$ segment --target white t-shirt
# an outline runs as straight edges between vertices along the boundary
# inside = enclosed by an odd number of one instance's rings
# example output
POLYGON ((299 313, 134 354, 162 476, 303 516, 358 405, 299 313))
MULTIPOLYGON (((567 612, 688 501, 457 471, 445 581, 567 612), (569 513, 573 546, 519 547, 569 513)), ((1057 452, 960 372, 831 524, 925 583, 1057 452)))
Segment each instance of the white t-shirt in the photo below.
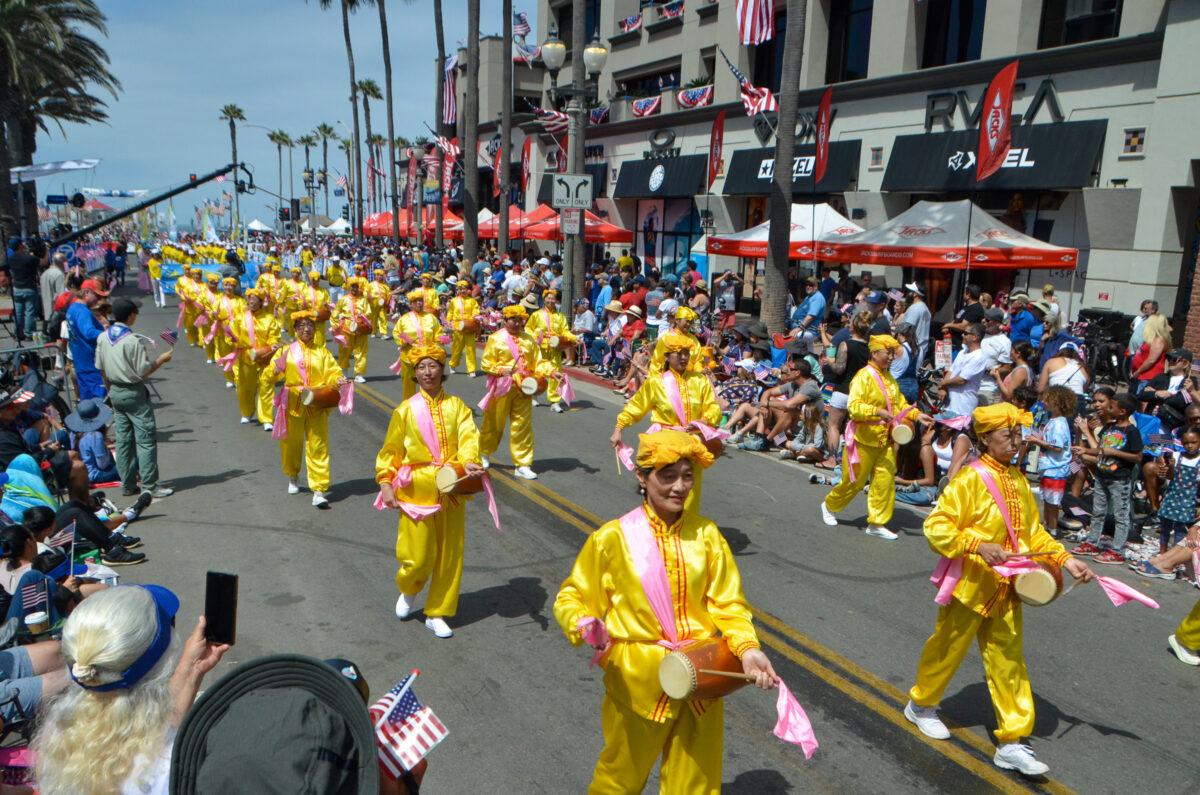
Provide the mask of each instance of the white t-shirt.
MULTIPOLYGON (((1011 341, 1006 334, 1000 333, 993 335, 985 336, 980 342, 980 350, 986 354, 987 360, 986 368, 988 372, 999 364, 999 359, 1001 355, 1011 356, 1011 341)), ((989 374, 985 374, 981 386, 985 390, 993 391, 997 389, 996 383, 989 374)))
POLYGON ((923 301, 915 302, 905 310, 902 320, 913 325, 919 354, 926 353, 929 339, 931 319, 930 309, 923 301))
POLYGON ((974 351, 962 350, 954 360, 949 373, 950 376, 965 379, 966 383, 946 389, 949 401, 947 411, 960 416, 970 415, 978 405, 978 393, 981 381, 987 366, 987 355, 981 348, 974 351))
POLYGON ((145 756, 135 758, 134 767, 137 772, 123 783, 120 795, 168 795, 170 778, 172 753, 176 730, 171 729, 165 739, 163 748, 148 769, 144 768, 145 756))

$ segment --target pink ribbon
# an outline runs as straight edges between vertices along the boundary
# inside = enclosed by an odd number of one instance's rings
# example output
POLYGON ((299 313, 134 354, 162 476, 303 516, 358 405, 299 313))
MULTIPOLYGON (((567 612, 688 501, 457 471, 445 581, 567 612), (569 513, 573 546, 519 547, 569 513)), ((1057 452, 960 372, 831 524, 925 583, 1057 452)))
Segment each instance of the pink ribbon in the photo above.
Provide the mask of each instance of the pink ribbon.
POLYGON ((352 381, 347 381, 339 386, 339 398, 338 407, 340 415, 346 416, 351 414, 354 407, 355 383, 352 381))
POLYGON ((340 346, 344 348, 349 346, 350 344, 346 337, 339 331, 332 333, 333 340, 340 346))
POLYGON ((773 735, 785 742, 800 746, 807 760, 811 759, 814 753, 819 747, 811 722, 804 710, 781 679, 777 686, 779 691, 776 704, 777 714, 777 722, 773 730, 773 735))
POLYGON ((575 401, 576 395, 574 390, 572 381, 565 371, 559 371, 556 375, 560 385, 560 393, 564 401, 568 407, 575 401))
POLYGON ((596 651, 589 662, 589 668, 598 664, 604 655, 602 649, 610 643, 610 636, 604 623, 595 617, 589 616, 578 619, 577 628, 580 632, 583 640, 596 651))
POLYGON ((234 368, 234 364, 239 356, 239 350, 236 349, 231 352, 217 359, 216 363, 222 367, 225 372, 232 372, 234 368))
POLYGON ((677 417, 678 422, 680 426, 686 426, 688 422, 687 412, 683 403, 681 393, 677 379, 673 371, 668 369, 662 373, 661 380, 667 397, 677 417))
POLYGON ((175 325, 176 328, 183 328, 183 323, 185 315, 185 308, 188 301, 182 300, 179 306, 179 311, 175 325))
POLYGON ((963 557, 949 558, 944 556, 939 558, 934 571, 930 579, 939 588, 933 601, 941 607, 950 604, 955 589, 962 576, 963 568, 963 557))
POLYGON ((639 506, 620 518, 619 523, 645 595, 660 625, 663 637, 657 644, 671 650, 681 649, 690 644, 691 640, 679 641, 674 615, 674 607, 667 572, 643 507, 639 506))
POLYGON ((388 369, 396 375, 401 375, 404 365, 402 353, 393 364, 389 365, 388 369))
POLYGON ((1095 578, 1113 605, 1118 607, 1130 601, 1137 601, 1153 609, 1157 609, 1161 606, 1154 600, 1145 594, 1117 579, 1097 574, 1095 578))
POLYGON ((480 410, 486 411, 492 402, 494 400, 504 396, 513 388, 513 380, 511 376, 500 376, 489 374, 487 382, 487 390, 478 405, 480 410))
POLYGON ((206 312, 201 311, 197 316, 195 323, 197 326, 202 327, 208 326, 210 322, 210 318, 206 312))
MULTIPOLYGON (((847 461, 851 467, 851 475, 858 478, 852 467, 862 461, 858 449, 856 437, 857 423, 851 419, 847 424, 844 435, 847 458, 847 461)), ((892 403, 884 381, 878 371, 869 364, 865 369, 871 374, 883 394, 888 412, 894 416, 888 427, 901 421, 914 408, 910 405, 898 415, 895 415, 892 403)), ((865 421, 864 424, 876 424, 878 420, 865 421)))
POLYGON ((993 565, 992 569, 999 574, 1005 577, 1013 577, 1017 575, 1034 571, 1038 571, 1041 567, 1038 563, 1028 558, 1018 556, 1008 559, 1002 563, 993 565))
POLYGON ((628 471, 633 471, 635 468, 635 452, 632 447, 620 441, 616 448, 618 458, 628 471))
POLYGON ((274 399, 275 413, 271 438, 278 441, 286 438, 288 430, 287 425, 288 411, 287 413, 288 393, 288 388, 285 384, 276 395, 274 399))

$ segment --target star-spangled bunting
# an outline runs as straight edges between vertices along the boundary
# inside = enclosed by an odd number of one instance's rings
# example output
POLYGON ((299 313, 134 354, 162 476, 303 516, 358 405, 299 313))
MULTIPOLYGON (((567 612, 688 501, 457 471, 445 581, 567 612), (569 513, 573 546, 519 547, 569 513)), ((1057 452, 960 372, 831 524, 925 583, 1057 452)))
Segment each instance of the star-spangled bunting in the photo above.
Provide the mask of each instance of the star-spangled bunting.
POLYGON ((714 87, 711 85, 707 86, 678 90, 676 97, 679 105, 683 108, 692 108, 709 105, 712 100, 714 87))
POLYGON ((627 33, 641 29, 643 22, 641 14, 639 13, 627 17, 618 21, 618 25, 622 32, 627 33))
POLYGON ((752 84, 749 80, 729 59, 722 50, 721 55, 738 81, 741 97, 747 116, 753 116, 770 111, 776 111, 778 107, 776 100, 770 89, 757 87, 752 84))
POLYGON ((773 5, 772 0, 738 0, 736 8, 739 36, 739 42, 744 45, 755 45, 760 44, 773 38, 775 34, 773 5))
POLYGON ((657 113, 661 105, 661 96, 656 96, 635 100, 631 103, 632 110, 634 117, 644 117, 657 113))
POLYGON ((659 11, 662 18, 667 19, 672 19, 679 18, 684 13, 684 4, 683 0, 674 0, 672 2, 660 7, 659 11))
POLYGON ((398 779, 404 770, 410 770, 447 736, 448 731, 430 708, 421 704, 410 685, 405 691, 405 686, 412 677, 411 675, 398 684, 371 707, 370 712, 373 724, 378 724, 375 731, 378 758, 382 767, 394 779, 398 779))
POLYGON ((603 123, 608 120, 609 110, 608 106, 603 106, 589 110, 589 120, 591 124, 595 125, 603 123))

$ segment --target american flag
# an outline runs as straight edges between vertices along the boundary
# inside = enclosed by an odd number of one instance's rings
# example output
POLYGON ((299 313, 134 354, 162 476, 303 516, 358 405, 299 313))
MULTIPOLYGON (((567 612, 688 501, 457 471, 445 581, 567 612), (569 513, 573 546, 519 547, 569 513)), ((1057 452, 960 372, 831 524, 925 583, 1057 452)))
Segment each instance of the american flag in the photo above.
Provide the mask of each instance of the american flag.
POLYGON ((737 17, 740 43, 744 45, 757 45, 773 38, 775 34, 772 0, 737 0, 736 15, 737 17))
POLYGON ((424 154, 421 160, 421 164, 427 171, 434 170, 440 168, 441 163, 438 155, 435 150, 431 150, 424 154))
POLYGON ((752 116, 769 111, 776 111, 778 107, 776 100, 770 89, 756 87, 749 80, 728 58, 722 49, 721 53, 723 58, 739 83, 741 97, 747 116, 752 116))
POLYGON ((347 197, 353 201, 353 195, 348 178, 343 175, 339 175, 335 181, 336 186, 344 190, 347 197))
POLYGON ((452 55, 445 62, 444 72, 443 115, 443 123, 447 125, 455 125, 457 118, 457 102, 456 79, 457 73, 456 68, 458 59, 458 55, 452 55))
POLYGON ((632 15, 618 21, 618 24, 622 32, 631 32, 641 29, 643 22, 641 13, 632 15))
POLYGON ((569 118, 567 114, 559 111, 544 109, 536 106, 533 110, 535 116, 542 121, 544 129, 547 133, 556 136, 566 132, 568 128, 569 118))
POLYGON ((512 35, 523 37, 531 33, 531 27, 528 21, 526 12, 513 12, 512 35))
POLYGON ((214 181, 219 183, 225 181, 226 178, 224 174, 221 174, 216 177, 214 181))
POLYGON ((677 100, 679 105, 684 108, 692 108, 709 105, 712 99, 714 87, 711 85, 702 87, 684 89, 677 92, 677 100))
POLYGON ((66 547, 72 544, 75 534, 76 524, 73 520, 72 522, 47 539, 46 544, 51 547, 66 547))
POLYGON ((603 106, 589 110, 589 120, 591 124, 595 125, 603 123, 608 119, 609 111, 609 106, 603 106))
POLYGON ((652 115, 659 111, 661 104, 661 96, 658 96, 634 100, 632 104, 632 112, 635 117, 642 117, 652 115))
POLYGON ((381 765, 394 779, 398 779, 404 770, 410 770, 447 736, 448 731, 430 708, 421 704, 410 686, 405 689, 414 675, 409 675, 370 707, 370 716, 376 728, 377 753, 381 765))
POLYGON ((43 581, 40 581, 24 586, 21 590, 22 607, 27 613, 49 603, 48 592, 48 585, 43 581))
POLYGON ((435 140, 437 147, 443 151, 449 158, 456 158, 460 155, 461 150, 456 141, 449 139, 442 135, 438 135, 435 140))
POLYGON ((674 1, 660 7, 660 15, 665 19, 674 19, 680 17, 684 11, 684 5, 683 0, 672 0, 674 1))

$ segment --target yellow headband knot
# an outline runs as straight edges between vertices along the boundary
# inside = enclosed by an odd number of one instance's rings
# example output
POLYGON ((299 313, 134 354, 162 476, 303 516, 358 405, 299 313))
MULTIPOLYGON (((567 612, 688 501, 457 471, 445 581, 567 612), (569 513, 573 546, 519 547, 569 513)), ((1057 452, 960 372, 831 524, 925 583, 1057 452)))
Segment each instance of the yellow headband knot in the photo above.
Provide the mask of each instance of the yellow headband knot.
POLYGON ((676 310, 675 317, 678 319, 688 322, 694 322, 699 319, 697 313, 688 307, 682 306, 676 310))
POLYGON ((1033 424, 1033 417, 1029 411, 1021 410, 1009 403, 999 403, 976 408, 972 414, 973 428, 977 436, 999 429, 1011 428, 1019 425, 1028 427, 1033 424))
POLYGON ((669 332, 662 337, 662 342, 666 353, 686 352, 690 352, 692 345, 692 340, 688 336, 674 332, 669 332))
POLYGON ((227 286, 238 286, 238 279, 231 277, 226 277, 222 279, 222 285, 227 286))
POLYGON ((693 464, 701 468, 707 468, 713 461, 713 455, 695 436, 681 431, 673 430, 662 430, 654 433, 640 434, 636 463, 641 468, 651 468, 656 470, 671 465, 684 458, 690 459, 693 464))
POLYGON ((426 345, 416 345, 409 348, 404 355, 407 363, 415 367, 422 359, 429 358, 433 359, 443 365, 446 361, 446 352, 442 347, 437 345, 428 344, 426 345))
POLYGON ((423 301, 425 298, 425 293, 423 289, 419 288, 409 291, 407 294, 407 299, 411 302, 417 300, 423 301))
POLYGON ((245 299, 256 298, 262 299, 264 296, 264 291, 257 288, 248 288, 244 293, 245 299))
POLYGON ((206 273, 206 279, 207 281, 214 284, 219 283, 221 277, 216 273, 206 273))
POLYGON ((305 310, 298 310, 291 313, 290 317, 294 325, 295 324, 302 320, 309 320, 315 324, 317 319, 316 313, 307 309, 305 310))
POLYGON ((528 314, 525 308, 517 303, 513 305, 507 306, 502 310, 503 317, 506 319, 513 318, 526 319, 528 318, 528 314))
POLYGON ((314 279, 319 280, 321 277, 321 273, 315 269, 308 272, 308 277, 310 280, 314 279))
POLYGON ((893 336, 885 334, 880 335, 871 335, 868 346, 870 352, 899 348, 900 344, 893 336))

